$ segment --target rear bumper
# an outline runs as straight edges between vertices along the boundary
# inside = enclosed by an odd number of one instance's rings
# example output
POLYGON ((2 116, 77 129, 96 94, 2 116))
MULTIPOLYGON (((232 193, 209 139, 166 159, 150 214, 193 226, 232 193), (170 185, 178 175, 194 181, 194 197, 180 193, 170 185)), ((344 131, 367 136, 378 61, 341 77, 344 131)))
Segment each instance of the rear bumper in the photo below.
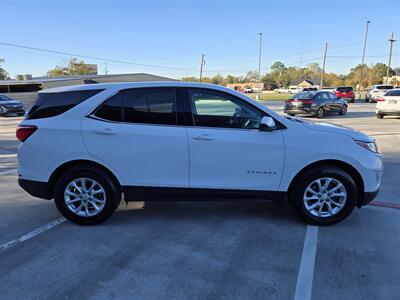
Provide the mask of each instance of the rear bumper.
POLYGON ((49 200, 53 198, 49 190, 49 186, 47 182, 43 182, 24 179, 19 178, 18 180, 18 184, 27 192, 31 195, 35 197, 49 200))
POLYGON ((387 115, 400 116, 400 110, 396 110, 384 109, 377 109, 376 112, 376 114, 382 114, 387 115))
POLYGON ((315 109, 304 107, 306 108, 284 108, 284 113, 289 114, 296 114, 315 115, 316 113, 315 109))

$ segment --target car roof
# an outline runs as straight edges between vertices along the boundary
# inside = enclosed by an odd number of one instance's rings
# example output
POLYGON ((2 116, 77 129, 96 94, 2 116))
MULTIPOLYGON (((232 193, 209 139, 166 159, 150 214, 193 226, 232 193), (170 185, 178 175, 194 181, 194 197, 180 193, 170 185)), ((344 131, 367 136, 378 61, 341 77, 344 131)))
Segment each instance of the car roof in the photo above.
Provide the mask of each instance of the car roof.
POLYGON ((93 90, 104 89, 117 89, 115 90, 124 89, 135 88, 158 87, 183 87, 202 88, 206 88, 224 91, 232 92, 232 89, 231 89, 218 85, 206 83, 187 82, 171 81, 146 81, 144 82, 124 82, 102 83, 90 84, 78 85, 66 86, 53 88, 40 91, 39 93, 53 93, 73 91, 93 90))

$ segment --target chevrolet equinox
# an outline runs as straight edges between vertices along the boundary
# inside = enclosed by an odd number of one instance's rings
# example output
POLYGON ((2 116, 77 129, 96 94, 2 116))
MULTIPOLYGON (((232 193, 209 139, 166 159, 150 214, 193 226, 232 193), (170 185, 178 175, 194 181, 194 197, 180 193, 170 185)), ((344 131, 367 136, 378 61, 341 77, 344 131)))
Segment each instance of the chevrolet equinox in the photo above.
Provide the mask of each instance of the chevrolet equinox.
POLYGON ((296 118, 284 117, 242 94, 224 87, 209 84, 174 82, 142 82, 81 85, 39 91, 36 102, 18 128, 16 134, 21 143, 18 150, 20 186, 33 196, 46 199, 54 199, 59 212, 70 221, 84 225, 97 224, 109 218, 117 208, 123 193, 125 201, 175 200, 271 200, 290 205, 299 217, 309 224, 327 225, 336 223, 346 218, 354 208, 367 204, 377 195, 382 177, 382 161, 374 140, 361 132, 329 124, 315 123, 296 118))

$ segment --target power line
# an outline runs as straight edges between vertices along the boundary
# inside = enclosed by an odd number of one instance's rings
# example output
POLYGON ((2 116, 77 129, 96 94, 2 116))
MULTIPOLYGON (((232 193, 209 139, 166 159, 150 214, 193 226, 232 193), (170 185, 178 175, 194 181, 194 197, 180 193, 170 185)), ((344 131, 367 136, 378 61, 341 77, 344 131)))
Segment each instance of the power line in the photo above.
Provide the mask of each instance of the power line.
POLYGON ((177 70, 188 70, 192 71, 196 69, 194 68, 187 68, 173 67, 157 65, 147 64, 125 61, 112 59, 93 56, 78 54, 55 50, 40 48, 27 46, 15 44, 0 42, 0 45, 18 48, 31 50, 44 52, 72 56, 91 59, 103 61, 108 62, 112 62, 116 63, 133 65, 138 66, 154 68, 162 69, 177 70))

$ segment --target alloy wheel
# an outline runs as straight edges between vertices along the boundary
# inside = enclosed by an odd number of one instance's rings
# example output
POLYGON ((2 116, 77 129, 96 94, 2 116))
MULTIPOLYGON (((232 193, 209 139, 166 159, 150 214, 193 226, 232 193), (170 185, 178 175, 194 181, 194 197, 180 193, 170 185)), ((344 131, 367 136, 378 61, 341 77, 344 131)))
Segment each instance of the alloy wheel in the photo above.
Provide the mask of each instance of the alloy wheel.
POLYGON ((66 187, 64 193, 64 200, 66 205, 68 209, 76 215, 83 217, 92 217, 100 213, 103 209, 105 205, 106 201, 106 193, 103 187, 96 181, 92 179, 88 178, 77 178, 70 182, 66 187))
POLYGON ((338 180, 334 178, 328 177, 323 177, 315 180, 310 183, 305 190, 303 197, 303 202, 306 209, 311 215, 324 218, 331 217, 337 214, 342 210, 346 203, 347 197, 347 192, 345 186, 338 180))

